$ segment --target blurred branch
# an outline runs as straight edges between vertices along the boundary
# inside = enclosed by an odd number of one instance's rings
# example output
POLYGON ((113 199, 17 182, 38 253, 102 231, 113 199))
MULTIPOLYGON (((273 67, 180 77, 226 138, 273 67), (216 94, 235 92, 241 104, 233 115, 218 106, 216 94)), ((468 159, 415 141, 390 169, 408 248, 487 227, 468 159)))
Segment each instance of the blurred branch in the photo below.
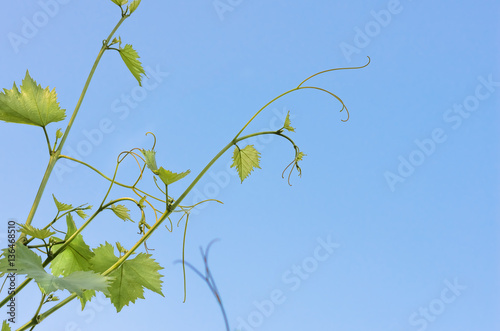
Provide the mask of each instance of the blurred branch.
MULTIPOLYGON (((208 265, 208 255, 211 245, 220 239, 213 239, 207 246, 205 252, 201 246, 200 251, 202 256, 205 268, 205 275, 201 272, 190 263, 184 261, 185 266, 186 265, 192 270, 201 278, 205 281, 215 297, 221 309, 227 331, 230 331, 229 323, 228 322, 226 313, 221 299, 220 294, 215 283, 213 276, 208 265)), ((182 259, 174 261, 175 264, 179 263, 183 263, 182 259)))

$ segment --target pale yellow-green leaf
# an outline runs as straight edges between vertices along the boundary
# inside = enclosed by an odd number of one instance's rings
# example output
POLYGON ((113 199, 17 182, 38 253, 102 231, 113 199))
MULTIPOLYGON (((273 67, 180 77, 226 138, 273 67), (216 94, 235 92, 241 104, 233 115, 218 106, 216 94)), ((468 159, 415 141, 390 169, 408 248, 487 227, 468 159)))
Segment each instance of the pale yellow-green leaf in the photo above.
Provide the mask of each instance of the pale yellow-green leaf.
POLYGON ((132 74, 137 80, 141 87, 142 76, 141 75, 145 76, 145 72, 140 61, 138 59, 140 58, 138 54, 132 47, 130 44, 126 44, 123 48, 119 49, 120 55, 126 65, 132 74))
POLYGON ((11 331, 11 329, 9 325, 5 319, 2 324, 2 326, 1 331, 11 331))
POLYGON ((114 3, 119 6, 125 5, 128 1, 129 0, 110 0, 114 3))
POLYGON ((59 212, 70 210, 74 207, 72 205, 59 202, 53 194, 53 198, 59 212))
POLYGON ((189 174, 190 170, 180 173, 175 173, 165 169, 162 167, 160 167, 157 172, 161 180, 167 185, 169 185, 183 178, 189 174))
POLYGON ((33 80, 27 71, 25 77, 19 90, 14 82, 13 87, 11 90, 5 89, 0 94, 0 120, 7 122, 33 125, 45 127, 48 123, 62 121, 65 117, 65 109, 60 108, 55 90, 49 90, 48 86, 44 89, 33 80))
POLYGON ((121 219, 125 221, 129 220, 133 222, 133 221, 130 217, 129 210, 123 205, 113 205, 112 204, 111 209, 115 214, 117 216, 121 219))
POLYGON ((248 145, 243 149, 241 149, 237 146, 235 147, 233 155, 233 163, 230 167, 236 167, 241 182, 248 177, 255 167, 260 169, 259 163, 260 161, 260 154, 252 145, 248 145))
POLYGON ((131 15, 135 10, 136 10, 139 5, 141 1, 142 0, 134 0, 129 6, 129 11, 131 15))
POLYGON ((295 132, 295 128, 291 127, 290 114, 290 112, 288 111, 285 121, 284 125, 284 129, 289 130, 287 131, 295 132))
POLYGON ((156 161, 156 156, 155 158, 156 152, 153 150, 148 150, 142 149, 141 151, 144 156, 146 165, 151 171, 156 172, 158 169, 156 161))
POLYGON ((41 239, 45 239, 51 236, 56 233, 46 229, 39 229, 29 225, 20 224, 20 229, 17 231, 21 232, 26 235, 31 236, 35 238, 41 239))

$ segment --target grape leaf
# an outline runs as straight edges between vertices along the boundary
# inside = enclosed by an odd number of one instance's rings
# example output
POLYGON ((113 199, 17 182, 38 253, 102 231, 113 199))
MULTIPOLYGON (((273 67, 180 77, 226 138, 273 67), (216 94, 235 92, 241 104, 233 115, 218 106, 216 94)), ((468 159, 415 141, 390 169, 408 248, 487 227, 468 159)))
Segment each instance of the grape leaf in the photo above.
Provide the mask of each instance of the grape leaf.
POLYGON ((53 198, 57 208, 59 212, 70 210, 74 207, 72 205, 59 202, 53 194, 53 198))
MULTIPOLYGON (((33 252, 25 246, 18 242, 15 247, 15 261, 13 266, 12 261, 8 261, 7 257, 0 260, 0 272, 11 272, 14 268, 16 274, 27 275, 27 277, 34 279, 42 291, 46 294, 59 290, 67 290, 80 296, 83 296, 83 290, 96 290, 101 291, 105 294, 109 293, 107 289, 111 278, 99 275, 91 271, 76 271, 65 277, 57 277, 48 273, 44 270, 40 256, 33 252)), ((8 253, 8 249, 4 249, 5 257, 8 253)))
POLYGON ((141 209, 145 208, 145 204, 144 203, 146 200, 147 196, 145 195, 140 199, 139 204, 139 205, 141 209))
POLYGON ((295 159, 295 166, 298 171, 300 177, 302 173, 300 166, 299 167, 298 162, 303 160, 303 157, 307 155, 307 154, 302 153, 304 152, 299 152, 295 159))
POLYGON ((2 326, 1 331, 11 331, 11 329, 9 325, 5 319, 2 324, 2 326))
POLYGON ((142 78, 141 74, 145 76, 145 72, 140 61, 138 60, 139 56, 137 52, 134 50, 130 44, 126 44, 124 47, 119 49, 120 55, 126 65, 132 74, 137 80, 140 86, 142 86, 141 83, 142 78))
POLYGON ((156 172, 158 169, 156 162, 156 156, 155 158, 156 152, 152 150, 146 150, 142 149, 141 151, 145 158, 145 161, 147 166, 151 171, 156 172))
POLYGON ((86 219, 88 215, 82 210, 76 210, 76 212, 82 219, 86 219))
POLYGON ((92 300, 92 297, 94 297, 96 293, 95 290, 85 290, 82 295, 82 296, 79 297, 81 304, 82 311, 83 311, 86 305, 86 303, 92 300))
MULTIPOLYGON (((94 255, 89 246, 85 243, 81 234, 78 234, 71 242, 64 251, 57 255, 55 259, 51 262, 50 267, 53 275, 58 276, 62 275, 67 276, 76 271, 86 271, 91 270, 90 260, 94 255)), ((75 224, 71 215, 67 213, 66 217, 67 227, 68 228, 65 240, 69 239, 77 230, 76 224, 75 224)), ((57 251, 62 245, 53 245, 53 251, 57 251)), ((60 241, 60 239, 54 237, 55 240, 60 241)))
MULTIPOLYGON (((144 287, 163 296, 164 296, 161 290, 162 276, 159 272, 162 268, 155 260, 151 258, 151 254, 140 253, 134 258, 125 261, 115 270, 108 275, 115 278, 111 283, 108 296, 118 312, 125 306, 131 302, 135 303, 136 299, 144 299, 144 287)), ((92 259, 93 270, 99 273, 104 272, 115 263, 119 259, 114 253, 114 249, 112 245, 107 243, 98 247, 94 251, 95 255, 92 259)))
POLYGON ((33 238, 43 239, 47 238, 56 233, 51 231, 47 229, 39 229, 29 225, 20 224, 20 228, 18 231, 30 236, 35 237, 33 238))
POLYGON ((121 6, 127 3, 129 1, 127 0, 110 0, 114 3, 119 6, 121 6))
POLYGON ((129 220, 133 222, 135 222, 130 218, 129 209, 127 208, 123 205, 114 205, 114 203, 111 207, 111 209, 115 214, 117 216, 121 219, 125 221, 129 220))
POLYGON ((129 6, 129 13, 131 14, 136 10, 139 5, 141 1, 142 0, 134 0, 129 6))
POLYGON ((285 120, 284 126, 283 128, 291 132, 295 132, 295 128, 291 127, 290 114, 289 110, 288 112, 285 120))
POLYGON ((119 252, 121 253, 125 253, 128 251, 118 242, 116 242, 116 246, 119 252))
POLYGON ((247 145, 244 149, 240 149, 238 146, 235 147, 233 155, 233 163, 230 167, 236 167, 238 174, 240 178, 241 182, 248 177, 255 167, 260 169, 259 163, 260 161, 260 154, 252 145, 247 145))
POLYGON ((61 109, 57 100, 57 95, 54 88, 51 92, 48 87, 44 89, 32 79, 27 71, 25 77, 19 90, 14 82, 12 90, 4 89, 0 94, 0 120, 7 122, 33 125, 43 127, 52 122, 57 122, 62 120, 66 117, 65 113, 65 109, 61 109))
POLYGON ((189 174, 190 170, 180 173, 175 173, 165 169, 162 167, 160 167, 157 172, 157 173, 162 181, 167 185, 169 185, 183 178, 189 174))

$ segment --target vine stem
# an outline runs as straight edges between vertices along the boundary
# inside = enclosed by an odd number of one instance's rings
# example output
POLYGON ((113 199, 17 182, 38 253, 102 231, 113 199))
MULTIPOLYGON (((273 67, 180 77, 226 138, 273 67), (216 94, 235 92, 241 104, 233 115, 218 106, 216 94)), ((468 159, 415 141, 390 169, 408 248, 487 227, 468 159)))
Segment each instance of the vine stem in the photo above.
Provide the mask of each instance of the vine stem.
MULTIPOLYGON (((252 134, 239 138, 240 135, 249 124, 266 108, 273 102, 290 93, 302 89, 317 89, 329 93, 339 100, 343 106, 342 111, 345 107, 344 103, 337 96, 330 92, 321 88, 306 86, 307 87, 300 86, 311 78, 319 74, 319 73, 309 77, 296 87, 281 94, 270 101, 257 111, 228 144, 223 148, 219 152, 203 169, 173 204, 168 209, 168 195, 166 198, 167 206, 166 210, 160 217, 140 239, 136 243, 133 247, 129 250, 115 263, 101 274, 104 276, 108 275, 115 270, 133 254, 137 248, 143 244, 162 223, 178 206, 216 161, 230 148, 238 142, 262 134, 277 134, 289 140, 295 147, 295 143, 288 137, 276 131, 273 132, 269 131, 252 134)), ((54 160, 54 164, 60 156, 61 150, 75 117, 89 83, 102 54, 106 49, 110 39, 127 16, 122 11, 122 18, 119 22, 103 45, 86 84, 79 101, 58 148, 51 156, 51 161, 54 160)), ((78 296, 76 294, 72 294, 57 304, 38 316, 38 324, 40 322, 63 306, 78 296)), ((27 323, 17 330, 22 331, 33 325, 33 321, 27 323)), ((67 245, 83 229, 83 225, 68 241, 67 245)), ((341 69, 359 69, 367 66, 369 62, 362 67, 344 68, 341 69)), ((339 69, 331 69, 321 72, 322 73, 339 69)), ((62 252, 61 248, 55 253, 62 252)), ((42 182, 43 186, 47 183, 42 182)), ((51 171, 54 165, 52 165, 51 171)))
MULTIPOLYGON (((108 207, 117 202, 122 201, 131 201, 135 204, 137 204, 136 199, 126 197, 114 200, 113 200, 99 208, 82 226, 75 231, 75 233, 62 243, 61 247, 56 251, 54 252, 52 256, 47 258, 42 264, 43 267, 45 267, 54 259, 61 253, 65 250, 68 245, 86 228, 96 216, 108 207)), ((30 282, 31 282, 32 278, 26 278, 14 291, 3 299, 0 303, 0 307, 4 306, 8 301, 18 293, 30 282)))
POLYGON ((50 144, 50 140, 48 136, 47 131, 45 127, 46 126, 42 126, 48 147, 49 155, 52 153, 52 149, 50 144))
MULTIPOLYGON (((109 181, 113 180, 94 167, 88 164, 83 161, 64 155, 59 155, 59 158, 64 158, 81 164, 89 168, 101 176, 105 179, 109 181)), ((135 189, 136 191, 161 202, 165 202, 162 200, 144 191, 133 186, 120 183, 121 182, 114 181, 114 184, 125 188, 131 189, 135 189)))
MULTIPOLYGON (((179 205, 182 201, 217 160, 230 148, 238 142, 262 134, 277 134, 284 137, 285 136, 274 131, 267 131, 232 139, 225 147, 220 150, 204 168, 193 181, 172 205, 160 217, 142 237, 116 262, 100 275, 104 276, 108 275, 118 268, 131 255, 141 246, 162 223, 179 205)), ((72 294, 69 296, 38 316, 38 321, 39 323, 53 313, 77 297, 77 294, 72 294)), ((95 215, 94 215, 68 239, 66 245, 68 245, 75 236, 79 234, 95 215)), ((29 322, 17 330, 20 331, 24 330, 33 325, 29 322)), ((60 252, 66 247, 62 247, 54 253, 54 257, 60 252)), ((104 209, 109 205, 117 201, 113 201, 105 205, 104 209)), ((45 266, 51 262, 46 260, 43 265, 45 266)), ((32 279, 27 279, 25 283, 29 282, 32 279)), ((8 297, 3 301, 7 302, 9 298, 8 297)), ((125 200, 132 199, 128 198, 121 198, 125 200)), ((23 287, 27 284, 22 283, 23 287)))
MULTIPOLYGON (((75 120, 93 76, 98 65, 111 39, 121 25, 128 16, 122 16, 109 35, 104 41, 90 72, 87 79, 81 94, 66 128, 63 136, 56 150, 51 155, 47 167, 36 195, 31 209, 28 215, 25 225, 30 225, 33 219, 42 197, 44 191, 53 169, 58 159, 65 142, 75 120)), ((24 241, 25 237, 26 237, 24 233, 20 235, 19 240, 24 241)))
POLYGON ((340 101, 345 109, 345 106, 341 99, 332 93, 326 90, 320 88, 312 87, 301 87, 305 82, 316 76, 320 75, 324 73, 329 72, 340 70, 345 70, 360 69, 364 68, 370 64, 371 60, 367 55, 368 61, 365 65, 357 67, 353 67, 337 68, 325 70, 317 73, 310 76, 300 83, 297 87, 283 93, 273 99, 266 104, 253 115, 253 116, 243 127, 237 134, 235 137, 236 140, 239 136, 244 130, 258 115, 261 112, 271 104, 282 97, 294 91, 307 88, 313 88, 329 93, 340 101))
MULTIPOLYGON (((131 255, 141 246, 162 223, 176 208, 203 176, 216 161, 230 148, 235 144, 236 140, 231 140, 224 148, 220 150, 218 154, 212 159, 198 175, 177 200, 172 204, 170 209, 165 211, 161 216, 141 238, 134 245, 130 250, 126 253, 114 264, 101 274, 106 276, 115 270, 131 255)), ((56 311, 77 297, 77 294, 72 294, 69 296, 38 316, 38 321, 39 323, 56 311)), ((19 331, 25 330, 34 324, 32 320, 16 330, 19 331)), ((74 237, 73 235, 68 241, 74 237)), ((8 301, 7 297, 4 301, 8 301)))

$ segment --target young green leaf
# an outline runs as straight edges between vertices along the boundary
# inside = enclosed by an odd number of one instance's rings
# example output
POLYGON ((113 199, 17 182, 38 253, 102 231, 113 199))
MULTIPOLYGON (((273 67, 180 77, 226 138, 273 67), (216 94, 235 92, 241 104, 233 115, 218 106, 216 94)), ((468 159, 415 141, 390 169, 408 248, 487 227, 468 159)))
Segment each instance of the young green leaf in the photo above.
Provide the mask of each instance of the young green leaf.
POLYGON ((83 219, 86 219, 88 216, 84 211, 79 209, 80 210, 76 210, 76 212, 78 215, 79 216, 83 219))
POLYGON ((129 0, 110 0, 114 3, 119 6, 125 5, 128 1, 129 0))
MULTIPOLYGON (((86 271, 91 270, 90 265, 90 260, 94 255, 89 246, 85 243, 81 234, 78 234, 71 242, 62 253, 58 254, 55 259, 51 262, 50 267, 53 275, 58 276, 62 275, 67 276, 76 271, 86 271)), ((67 214, 66 219, 68 229, 65 238, 65 240, 69 239, 77 230, 76 224, 74 222, 71 214, 67 214)), ((53 251, 57 251, 61 245, 53 245, 53 251)), ((63 241, 57 238, 53 238, 57 241, 63 241)))
MULTIPOLYGON (((163 268, 148 254, 140 253, 133 259, 126 260, 115 270, 108 275, 114 278, 109 289, 109 296, 117 311, 118 312, 125 306, 132 302, 134 304, 137 298, 144 299, 143 293, 145 288, 164 296, 161 290, 162 276, 159 272, 163 268)), ((100 246, 94 250, 95 255, 92 261, 93 268, 96 272, 101 273, 105 271, 115 263, 119 258, 115 256, 113 246, 106 242, 106 244, 100 246)))
POLYGON ((26 235, 34 237, 34 238, 43 239, 47 238, 56 233, 46 229, 39 229, 29 225, 20 224, 20 229, 17 231, 21 232, 26 235))
MULTIPOLYGON (((94 290, 101 291, 106 294, 108 293, 107 288, 111 279, 110 277, 102 276, 91 271, 77 271, 65 277, 57 277, 46 272, 43 268, 41 258, 35 253, 19 242, 17 242, 15 248, 15 260, 14 264, 5 257, 0 260, 0 272, 12 272, 12 269, 15 269, 16 274, 25 275, 30 278, 34 279, 44 293, 48 294, 57 290, 67 290, 80 296, 83 296, 83 290, 94 290)), ((8 249, 4 249, 6 257, 8 254, 8 249)))
POLYGON ((295 162, 295 166, 298 171, 299 176, 301 176, 302 173, 301 170, 300 166, 298 164, 299 161, 302 161, 304 156, 306 156, 307 155, 302 152, 299 152, 297 156, 296 157, 295 162))
POLYGON ((145 162, 148 168, 155 173, 158 169, 156 162, 156 156, 155 158, 156 152, 152 150, 149 150, 141 149, 141 151, 145 158, 145 162))
POLYGON ((56 138, 58 139, 62 138, 63 134, 62 130, 60 129, 59 128, 56 132, 56 138))
POLYGON ((118 242, 116 242, 116 246, 119 252, 121 253, 125 253, 128 251, 118 242))
POLYGON ((44 89, 33 80, 27 71, 22 83, 20 91, 14 82, 12 90, 4 89, 0 94, 0 120, 7 122, 33 125, 45 127, 48 123, 62 121, 65 117, 65 109, 61 109, 57 100, 57 95, 54 88, 51 92, 48 87, 44 89))
POLYGON ((140 200, 138 205, 139 205, 141 209, 145 208, 145 204, 144 203, 146 200, 147 196, 145 194, 140 200))
POLYGON ((135 222, 130 218, 129 209, 127 208, 123 205, 113 205, 112 204, 111 209, 115 214, 117 216, 121 219, 125 221, 129 220, 133 222, 135 222))
POLYGON ((119 43, 119 44, 121 48, 121 37, 116 37, 111 41, 110 45, 113 45, 119 43))
POLYGON ((289 110, 288 112, 285 120, 284 126, 283 128, 291 132, 295 132, 295 128, 291 127, 290 114, 289 110))
POLYGON ((70 210, 74 207, 72 205, 59 202, 53 194, 53 198, 57 208, 59 212, 70 210))
POLYGON ((255 167, 260 169, 259 163, 260 161, 260 154, 252 145, 247 145, 244 149, 240 149, 238 146, 235 147, 233 155, 233 163, 230 167, 236 167, 238 174, 240 178, 241 182, 248 177, 255 167))
POLYGON ((131 14, 136 10, 139 5, 141 1, 142 0, 134 0, 129 6, 129 13, 131 14))
POLYGON ((160 167, 157 172, 161 180, 167 185, 169 185, 183 178, 189 174, 190 170, 180 173, 175 173, 165 169, 162 167, 160 167))
POLYGON ((145 72, 140 61, 138 59, 140 58, 138 54, 132 47, 133 46, 127 43, 124 47, 119 49, 120 55, 126 65, 130 71, 137 80, 141 87, 142 76, 141 75, 145 76, 145 72))
POLYGON ((1 331, 11 331, 11 329, 9 325, 5 319, 2 324, 2 328, 1 331))

